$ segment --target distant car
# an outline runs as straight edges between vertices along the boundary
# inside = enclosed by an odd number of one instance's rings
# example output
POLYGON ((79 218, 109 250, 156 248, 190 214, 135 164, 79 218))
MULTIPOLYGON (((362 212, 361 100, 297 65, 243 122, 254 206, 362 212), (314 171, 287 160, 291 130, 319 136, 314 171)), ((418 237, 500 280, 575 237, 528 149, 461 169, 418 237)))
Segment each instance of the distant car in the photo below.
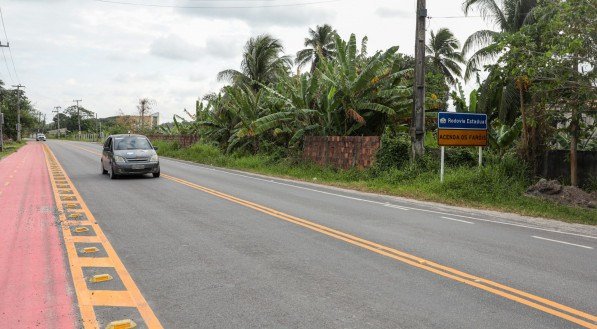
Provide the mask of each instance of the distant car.
POLYGON ((102 174, 108 174, 112 180, 120 175, 143 174, 151 173, 155 179, 160 176, 160 166, 158 156, 156 152, 157 148, 153 146, 147 137, 142 135, 127 134, 121 135, 112 135, 107 138, 104 144, 101 160, 101 168, 102 174))
POLYGON ((40 133, 39 132, 36 136, 36 141, 46 141, 46 136, 44 134, 40 133))

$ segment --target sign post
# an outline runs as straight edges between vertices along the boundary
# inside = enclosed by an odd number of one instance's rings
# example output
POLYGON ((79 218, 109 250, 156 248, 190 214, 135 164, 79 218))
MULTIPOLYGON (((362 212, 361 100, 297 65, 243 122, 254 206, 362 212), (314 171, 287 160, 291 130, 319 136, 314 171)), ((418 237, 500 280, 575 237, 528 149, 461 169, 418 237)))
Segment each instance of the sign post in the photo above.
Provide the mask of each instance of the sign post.
POLYGON ((438 144, 441 148, 440 182, 444 182, 445 160, 445 146, 465 147, 470 146, 478 146, 479 150, 479 166, 482 166, 482 148, 488 144, 488 136, 487 132, 488 126, 486 114, 447 112, 438 112, 438 144))

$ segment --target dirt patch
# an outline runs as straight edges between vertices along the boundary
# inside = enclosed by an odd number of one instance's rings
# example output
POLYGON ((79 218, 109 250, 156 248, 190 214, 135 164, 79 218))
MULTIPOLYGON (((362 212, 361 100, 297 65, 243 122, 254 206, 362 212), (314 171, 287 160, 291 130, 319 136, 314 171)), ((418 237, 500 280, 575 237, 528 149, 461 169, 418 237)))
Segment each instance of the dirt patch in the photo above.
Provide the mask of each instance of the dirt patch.
POLYGON ((597 192, 588 193, 574 186, 563 186, 556 180, 551 180, 541 179, 539 182, 527 189, 526 194, 532 196, 538 197, 566 205, 578 206, 588 208, 597 208, 597 192))

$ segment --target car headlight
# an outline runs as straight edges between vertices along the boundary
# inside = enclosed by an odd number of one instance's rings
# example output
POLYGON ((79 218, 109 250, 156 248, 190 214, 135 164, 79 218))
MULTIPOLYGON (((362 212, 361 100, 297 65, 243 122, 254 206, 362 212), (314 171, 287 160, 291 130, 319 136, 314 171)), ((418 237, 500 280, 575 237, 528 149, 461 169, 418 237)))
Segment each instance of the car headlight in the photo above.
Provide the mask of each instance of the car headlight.
POLYGON ((115 155, 114 158, 115 162, 118 163, 125 163, 126 161, 124 157, 115 155))
POLYGON ((149 161, 152 162, 158 162, 158 156, 159 155, 155 154, 153 155, 152 155, 149 161))

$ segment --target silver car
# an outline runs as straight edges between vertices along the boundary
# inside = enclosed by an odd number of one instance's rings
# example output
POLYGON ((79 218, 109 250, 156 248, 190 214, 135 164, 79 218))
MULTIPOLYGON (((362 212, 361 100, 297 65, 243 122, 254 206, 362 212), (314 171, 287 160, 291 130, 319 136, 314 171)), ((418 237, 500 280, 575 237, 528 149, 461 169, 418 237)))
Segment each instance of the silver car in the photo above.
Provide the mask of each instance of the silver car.
POLYGON ((112 180, 120 175, 143 174, 151 173, 155 179, 160 176, 160 166, 158 156, 156 152, 157 148, 154 147, 146 136, 131 134, 121 135, 112 135, 107 138, 104 144, 101 160, 101 166, 102 174, 108 174, 112 180))

